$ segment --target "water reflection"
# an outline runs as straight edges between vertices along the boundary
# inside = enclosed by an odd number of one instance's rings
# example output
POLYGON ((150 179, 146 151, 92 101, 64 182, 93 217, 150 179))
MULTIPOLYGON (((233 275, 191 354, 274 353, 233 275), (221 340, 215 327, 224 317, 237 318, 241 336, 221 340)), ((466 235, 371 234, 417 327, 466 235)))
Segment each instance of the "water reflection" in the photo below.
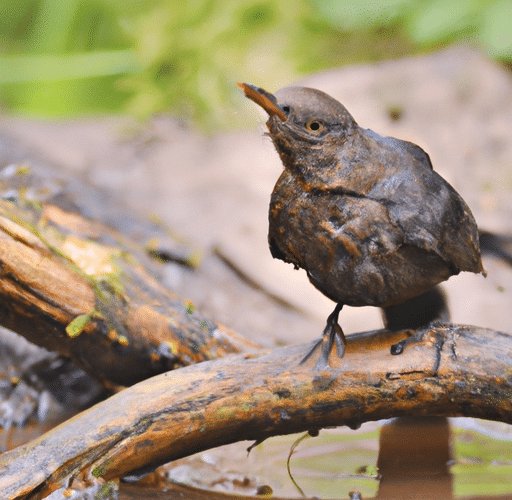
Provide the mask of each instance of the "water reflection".
MULTIPOLYGON (((291 474, 308 497, 349 499, 350 492, 358 492, 363 500, 419 500, 428 499, 499 500, 512 498, 512 453, 510 449, 512 426, 499 423, 472 419, 448 419, 441 417, 409 417, 365 424, 356 432, 343 427, 321 431, 319 436, 301 441, 292 455, 290 464, 291 474)), ((301 498, 286 473, 286 462, 292 445, 298 435, 272 438, 259 445, 247 456, 248 442, 238 443, 203 453, 176 462, 168 468, 167 477, 201 488, 248 495, 254 495, 259 485, 269 484, 276 497, 301 498)))
POLYGON ((450 426, 447 418, 441 417, 410 417, 395 419, 381 428, 379 454, 377 462, 380 478, 380 483, 376 499, 381 500, 409 500, 413 499, 422 500, 439 499, 448 500, 453 499, 453 479, 449 469, 449 464, 451 459, 450 440, 450 426))

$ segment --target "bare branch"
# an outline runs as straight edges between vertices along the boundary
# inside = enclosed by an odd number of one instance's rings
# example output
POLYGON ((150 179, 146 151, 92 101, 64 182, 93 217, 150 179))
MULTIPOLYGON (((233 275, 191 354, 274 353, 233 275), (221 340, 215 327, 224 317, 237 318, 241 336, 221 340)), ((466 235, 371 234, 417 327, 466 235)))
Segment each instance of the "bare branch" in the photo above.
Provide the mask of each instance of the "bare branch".
POLYGON ((40 498, 68 478, 84 470, 107 479, 152 469, 158 465, 207 449, 240 440, 263 440, 271 436, 344 425, 354 428, 366 421, 408 415, 470 416, 512 423, 512 336, 481 328, 452 325, 441 325, 425 331, 421 342, 409 345, 401 356, 389 355, 389 344, 408 334, 402 331, 392 335, 384 330, 350 335, 347 354, 342 360, 331 359, 332 368, 321 372, 313 371, 314 359, 303 365, 297 364, 310 345, 293 346, 258 355, 237 354, 164 373, 126 389, 49 432, 33 442, 0 456, 0 497, 16 499, 40 498))

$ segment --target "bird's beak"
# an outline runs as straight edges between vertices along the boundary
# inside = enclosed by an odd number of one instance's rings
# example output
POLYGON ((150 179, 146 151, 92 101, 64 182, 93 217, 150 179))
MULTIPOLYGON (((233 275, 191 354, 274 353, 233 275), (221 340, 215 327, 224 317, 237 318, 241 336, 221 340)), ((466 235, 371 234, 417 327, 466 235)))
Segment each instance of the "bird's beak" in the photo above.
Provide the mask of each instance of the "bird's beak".
POLYGON ((277 101, 274 95, 261 88, 245 83, 236 83, 244 92, 245 96, 253 101, 264 109, 268 113, 270 117, 277 116, 283 121, 287 121, 287 117, 277 104, 277 101))

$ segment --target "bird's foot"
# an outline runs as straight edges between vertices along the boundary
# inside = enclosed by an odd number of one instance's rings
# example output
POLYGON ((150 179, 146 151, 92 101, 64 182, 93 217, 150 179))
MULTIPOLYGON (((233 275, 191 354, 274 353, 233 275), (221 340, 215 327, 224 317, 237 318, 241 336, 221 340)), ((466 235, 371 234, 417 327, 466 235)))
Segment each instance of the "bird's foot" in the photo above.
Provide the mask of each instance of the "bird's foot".
MULTIPOLYGON (((430 328, 426 328, 411 335, 405 339, 403 339, 396 343, 391 346, 390 351, 391 355, 398 355, 402 354, 406 347, 411 344, 418 343, 422 342, 424 339, 426 334, 432 330, 430 328)), ((435 325, 435 323, 432 324, 435 325)))
POLYGON ((338 357, 342 358, 345 352, 346 340, 343 332, 338 323, 338 317, 343 305, 338 304, 333 312, 329 316, 322 336, 305 355, 300 362, 300 364, 304 364, 319 347, 321 349, 319 358, 314 366, 316 370, 329 368, 329 357, 332 351, 334 344, 336 344, 336 352, 338 357))

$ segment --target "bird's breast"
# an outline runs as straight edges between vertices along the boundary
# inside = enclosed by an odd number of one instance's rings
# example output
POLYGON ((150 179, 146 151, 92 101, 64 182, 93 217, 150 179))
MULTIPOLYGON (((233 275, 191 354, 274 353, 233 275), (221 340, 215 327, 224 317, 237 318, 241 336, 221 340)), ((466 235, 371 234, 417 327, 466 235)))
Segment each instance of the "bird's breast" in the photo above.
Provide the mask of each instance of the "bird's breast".
POLYGON ((401 231, 391 220, 386 206, 378 201, 362 197, 325 191, 319 192, 305 192, 293 177, 285 172, 279 180, 272 194, 269 213, 269 241, 273 256, 306 270, 311 282, 323 293, 334 301, 357 306, 399 303, 426 290, 450 276, 450 271, 442 259, 435 254, 407 244, 401 231))

